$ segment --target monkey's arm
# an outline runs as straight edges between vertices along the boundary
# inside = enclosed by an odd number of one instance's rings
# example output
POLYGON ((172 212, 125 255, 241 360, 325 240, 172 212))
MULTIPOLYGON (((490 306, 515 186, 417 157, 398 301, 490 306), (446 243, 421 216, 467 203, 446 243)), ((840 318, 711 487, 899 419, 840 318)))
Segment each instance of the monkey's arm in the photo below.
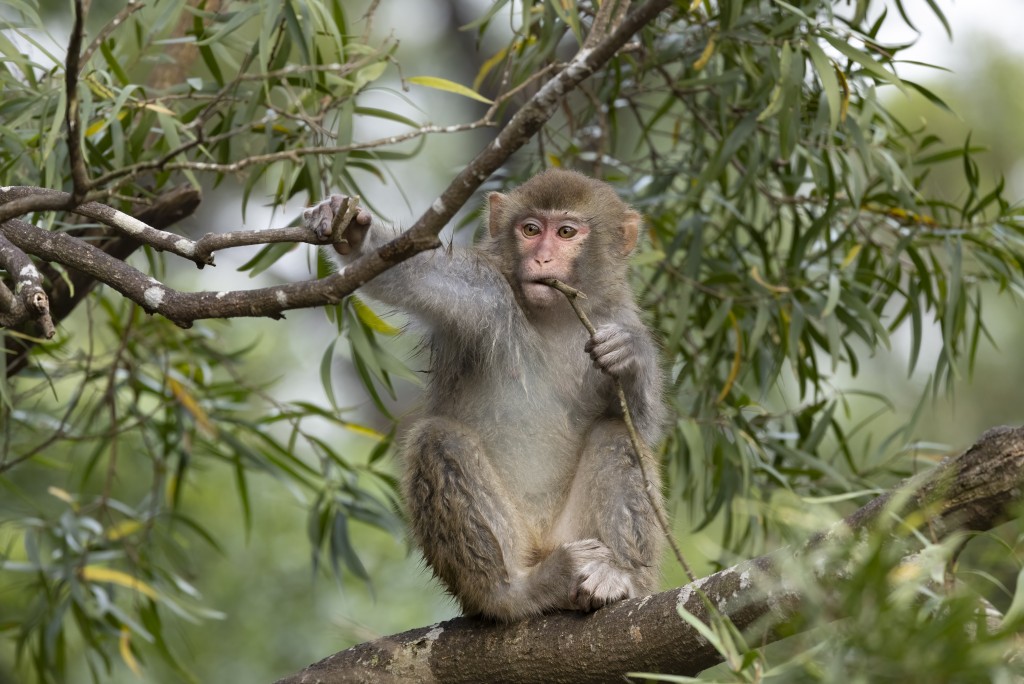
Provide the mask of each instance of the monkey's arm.
MULTIPOLYGON (((495 316, 516 310, 511 290, 504 278, 490 262, 471 250, 455 249, 438 249, 419 254, 391 268, 361 287, 361 291, 384 303, 409 312, 433 327, 457 328, 462 335, 497 327, 507 321, 494 321, 495 316), (479 325, 469 330, 468 321, 479 325)), ((347 264, 364 253, 371 252, 398 236, 399 229, 374 218, 361 207, 344 231, 346 242, 336 243, 340 261, 347 264)), ((341 207, 343 196, 335 195, 306 210, 303 216, 306 226, 322 238, 330 235, 335 216, 341 207)))
MULTIPOLYGON (((594 366, 620 381, 639 436, 647 445, 654 445, 660 440, 666 418, 663 397, 663 375, 656 346, 650 333, 638 319, 625 322, 614 322, 601 324, 584 347, 594 361, 594 366)), ((619 408, 617 400, 613 408, 617 413, 619 408)))

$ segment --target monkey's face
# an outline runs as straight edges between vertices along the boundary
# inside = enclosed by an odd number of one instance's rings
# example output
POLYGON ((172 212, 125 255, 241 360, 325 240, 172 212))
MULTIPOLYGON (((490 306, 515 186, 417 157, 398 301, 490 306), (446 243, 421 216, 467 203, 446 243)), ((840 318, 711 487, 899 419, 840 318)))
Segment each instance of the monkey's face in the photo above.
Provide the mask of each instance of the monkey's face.
POLYGON ((566 211, 534 211, 514 224, 513 231, 518 259, 518 279, 525 304, 535 310, 545 309, 562 301, 564 297, 554 289, 540 282, 545 279, 554 278, 571 285, 576 285, 577 265, 591 231, 590 226, 574 213, 566 211))

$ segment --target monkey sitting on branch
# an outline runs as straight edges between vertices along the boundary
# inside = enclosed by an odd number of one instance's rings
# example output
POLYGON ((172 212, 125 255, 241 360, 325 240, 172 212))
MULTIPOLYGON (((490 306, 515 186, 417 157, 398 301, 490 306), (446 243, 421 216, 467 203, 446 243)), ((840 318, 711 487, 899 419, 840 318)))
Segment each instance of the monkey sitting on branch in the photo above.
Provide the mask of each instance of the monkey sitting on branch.
MULTIPOLYGON (((458 600, 465 612, 508 622, 555 609, 594 610, 615 601, 655 591, 664 539, 657 520, 662 498, 657 464, 640 462, 661 439, 666 415, 662 394, 662 373, 653 337, 641 321, 627 277, 628 258, 638 243, 641 219, 607 184, 571 171, 551 169, 506 194, 489 194, 486 237, 474 248, 424 252, 392 268, 361 287, 369 296, 410 313, 426 327, 431 369, 422 414, 402 439, 403 491, 415 539, 435 574, 458 600), (588 313, 597 326, 592 336, 582 327, 566 297, 542 281, 555 278, 585 293, 588 313), (614 383, 619 382, 643 448, 635 455, 614 383)), ((358 209, 335 245, 345 263, 392 240, 399 232, 358 209)), ((305 224, 323 239, 331 233, 347 198, 334 196, 305 211, 305 224)))

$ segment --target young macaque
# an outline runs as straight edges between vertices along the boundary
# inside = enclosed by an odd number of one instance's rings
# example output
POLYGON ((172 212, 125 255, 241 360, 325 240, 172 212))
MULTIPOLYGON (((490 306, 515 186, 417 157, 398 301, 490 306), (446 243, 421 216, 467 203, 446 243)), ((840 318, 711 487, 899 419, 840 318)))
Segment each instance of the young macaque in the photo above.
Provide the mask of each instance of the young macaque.
MULTIPOLYGON (((572 171, 551 169, 506 194, 489 194, 488 234, 477 247, 432 250, 405 261, 365 284, 360 290, 380 301, 408 311, 425 326, 430 357, 429 381, 422 413, 405 434, 400 451, 404 467, 403 489, 414 536, 432 570, 469 613, 509 622, 555 609, 593 610, 615 601, 652 592, 657 587, 663 538, 626 430, 612 377, 622 382, 637 431, 649 450, 661 439, 665 415, 658 352, 650 334, 641 321, 627 277, 628 260, 638 241, 641 216, 620 200, 609 185, 572 171), (539 281, 558 278, 585 293, 584 307, 598 330, 590 337, 562 293, 539 281)), ((392 240, 398 232, 360 210, 349 224, 338 249, 345 263, 392 240)), ((305 211, 305 222, 322 237, 329 233, 343 198, 337 195, 305 211)), ((657 465, 646 464, 655 497, 661 497, 657 465)))

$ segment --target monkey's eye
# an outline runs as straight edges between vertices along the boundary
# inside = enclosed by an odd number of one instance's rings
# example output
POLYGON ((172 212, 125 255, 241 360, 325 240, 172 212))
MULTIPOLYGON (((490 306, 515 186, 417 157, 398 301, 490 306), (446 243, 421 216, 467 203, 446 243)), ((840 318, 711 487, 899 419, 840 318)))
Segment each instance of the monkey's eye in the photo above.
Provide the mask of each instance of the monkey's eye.
POLYGON ((557 233, 560 238, 567 239, 574 237, 578 232, 577 228, 569 225, 564 225, 559 228, 557 233))
POLYGON ((521 230, 524 235, 528 237, 531 237, 539 235, 541 231, 541 229, 539 225, 533 222, 528 222, 523 224, 521 230))

